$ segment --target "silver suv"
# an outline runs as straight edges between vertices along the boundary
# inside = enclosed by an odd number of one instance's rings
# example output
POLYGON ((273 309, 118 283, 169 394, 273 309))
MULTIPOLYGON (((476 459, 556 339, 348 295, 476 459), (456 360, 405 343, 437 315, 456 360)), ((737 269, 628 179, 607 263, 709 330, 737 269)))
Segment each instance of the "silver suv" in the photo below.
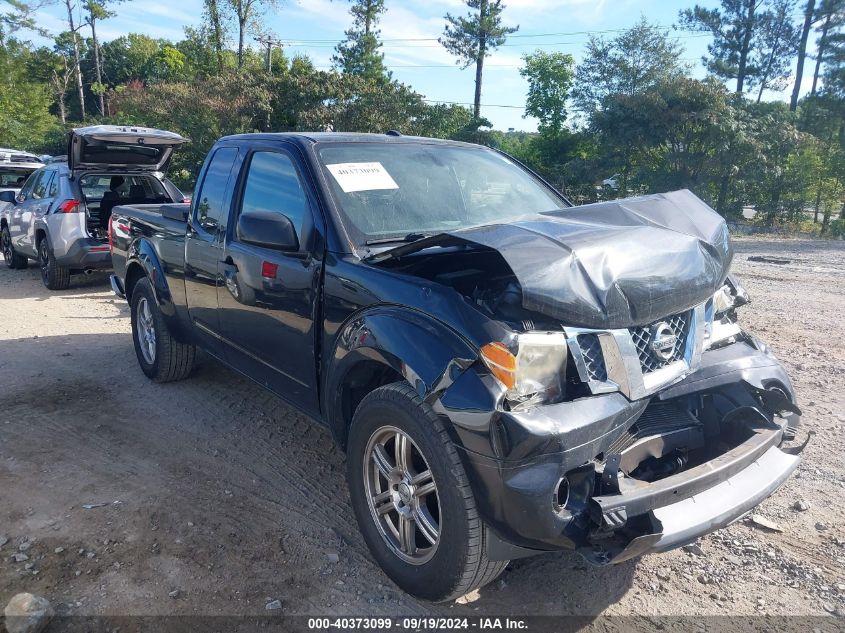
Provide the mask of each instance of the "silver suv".
POLYGON ((29 259, 38 260, 44 285, 53 291, 69 287, 71 274, 112 268, 107 236, 109 221, 113 207, 123 204, 158 204, 184 201, 184 194, 162 174, 174 152, 186 139, 172 132, 146 128, 102 125, 76 129, 69 134, 68 156, 66 160, 54 160, 31 174, 19 192, 0 190, 0 203, 6 202, 0 214, 0 239, 5 260, 8 268, 26 268, 29 259))

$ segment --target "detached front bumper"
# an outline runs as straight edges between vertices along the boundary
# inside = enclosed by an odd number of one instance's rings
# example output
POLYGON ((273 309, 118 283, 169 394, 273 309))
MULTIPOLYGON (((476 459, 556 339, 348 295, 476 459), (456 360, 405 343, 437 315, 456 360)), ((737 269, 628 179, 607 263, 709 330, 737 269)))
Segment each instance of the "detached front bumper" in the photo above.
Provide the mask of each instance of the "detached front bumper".
POLYGON ((473 372, 465 372, 440 400, 441 411, 451 418, 480 511, 487 524, 492 557, 506 559, 563 549, 577 550, 595 564, 617 563, 645 553, 670 550, 738 520, 780 487, 798 465, 800 449, 781 449, 784 440, 793 438, 800 419, 789 379, 780 364, 762 347, 749 340, 704 353, 700 370, 648 400, 630 401, 618 393, 604 394, 521 412, 495 411, 487 414, 479 400, 469 407, 469 395, 482 393, 473 372), (647 477, 633 471, 651 457, 660 460, 671 458, 673 451, 689 455, 689 462, 668 474, 647 477), (638 434, 622 442, 634 428, 638 434))
POLYGON ((731 524, 753 509, 780 487, 796 468, 801 460, 798 456, 786 453, 773 446, 746 468, 726 480, 681 501, 651 510, 657 532, 635 538, 620 552, 607 562, 616 563, 650 552, 664 552, 691 542, 706 534, 731 524))

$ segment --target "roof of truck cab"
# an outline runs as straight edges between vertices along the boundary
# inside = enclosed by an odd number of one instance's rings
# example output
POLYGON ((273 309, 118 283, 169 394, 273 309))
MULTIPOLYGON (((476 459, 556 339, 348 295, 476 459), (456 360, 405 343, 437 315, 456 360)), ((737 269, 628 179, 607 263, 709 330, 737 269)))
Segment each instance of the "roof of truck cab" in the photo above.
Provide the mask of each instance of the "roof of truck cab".
POLYGON ((227 136, 220 139, 222 141, 263 141, 282 140, 291 141, 304 145, 309 144, 369 142, 374 143, 397 144, 417 144, 422 143, 449 146, 476 147, 484 147, 478 145, 457 141, 415 136, 367 133, 337 132, 285 132, 283 133, 250 133, 227 136))

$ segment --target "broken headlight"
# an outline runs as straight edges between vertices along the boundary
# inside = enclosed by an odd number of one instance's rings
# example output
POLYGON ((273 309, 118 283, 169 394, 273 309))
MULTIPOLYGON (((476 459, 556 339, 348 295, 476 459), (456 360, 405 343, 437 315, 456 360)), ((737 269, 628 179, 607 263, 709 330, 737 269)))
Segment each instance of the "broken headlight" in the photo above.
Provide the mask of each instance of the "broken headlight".
POLYGON ((514 346, 516 351, 499 342, 493 342, 481 347, 481 357, 491 372, 507 389, 506 397, 510 400, 520 402, 542 403, 558 401, 562 397, 567 357, 567 345, 565 335, 561 332, 528 332, 517 335, 514 346))
POLYGON ((709 304, 707 322, 705 329, 704 349, 708 349, 734 343, 743 332, 737 323, 736 308, 749 303, 749 298, 747 292, 733 275, 728 275, 723 286, 715 292, 709 304))

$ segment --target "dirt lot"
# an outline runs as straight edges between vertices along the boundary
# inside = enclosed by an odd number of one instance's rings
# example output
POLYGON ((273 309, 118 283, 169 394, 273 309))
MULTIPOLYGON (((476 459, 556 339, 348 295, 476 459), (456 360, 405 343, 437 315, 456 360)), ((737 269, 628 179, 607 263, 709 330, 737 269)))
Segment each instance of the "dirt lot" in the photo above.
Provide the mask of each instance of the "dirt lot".
POLYGON ((818 431, 796 475, 757 512, 783 530, 768 531, 747 519, 689 548, 608 568, 591 568, 576 555, 558 554, 513 562, 499 580, 461 604, 430 605, 415 601, 395 588, 370 558, 354 523, 344 477, 344 455, 333 446, 330 436, 257 387, 214 362, 206 361, 188 382, 152 385, 138 370, 130 338, 127 306, 112 296, 104 276, 74 278, 71 290, 51 294, 42 287, 35 265, 24 271, 0 270, 0 542, 0 607, 15 593, 29 590, 49 598, 61 614, 195 614, 218 615, 266 614, 265 604, 278 598, 286 614, 582 614, 805 614, 845 614, 845 285, 845 244, 790 241, 739 240, 735 268, 754 300, 741 314, 745 325, 768 341, 791 372, 805 413, 805 427, 818 431), (749 254, 790 259, 788 264, 749 262, 749 254), (28 562, 11 559, 23 544, 28 562))

